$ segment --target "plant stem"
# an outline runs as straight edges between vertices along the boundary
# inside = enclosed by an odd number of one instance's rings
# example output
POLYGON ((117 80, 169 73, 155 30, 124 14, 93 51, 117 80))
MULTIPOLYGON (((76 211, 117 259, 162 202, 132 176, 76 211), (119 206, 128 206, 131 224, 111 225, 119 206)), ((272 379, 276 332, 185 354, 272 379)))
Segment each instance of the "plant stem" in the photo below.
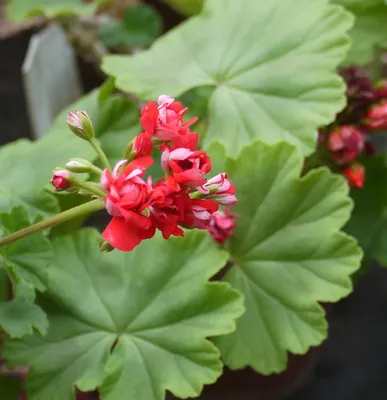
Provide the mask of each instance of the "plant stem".
POLYGON ((0 239, 0 247, 7 245, 15 241, 23 238, 46 229, 62 223, 74 218, 94 212, 101 210, 105 207, 103 202, 100 200, 94 200, 89 202, 65 211, 52 217, 29 226, 13 233, 5 237, 0 239))
POLYGON ((103 164, 107 169, 111 170, 111 165, 101 147, 97 139, 93 138, 90 141, 90 143, 93 147, 103 164))
POLYGON ((95 195, 95 196, 104 198, 107 194, 98 186, 100 185, 93 185, 92 183, 88 182, 83 182, 73 178, 68 178, 68 180, 74 187, 82 189, 86 191, 91 194, 95 195))

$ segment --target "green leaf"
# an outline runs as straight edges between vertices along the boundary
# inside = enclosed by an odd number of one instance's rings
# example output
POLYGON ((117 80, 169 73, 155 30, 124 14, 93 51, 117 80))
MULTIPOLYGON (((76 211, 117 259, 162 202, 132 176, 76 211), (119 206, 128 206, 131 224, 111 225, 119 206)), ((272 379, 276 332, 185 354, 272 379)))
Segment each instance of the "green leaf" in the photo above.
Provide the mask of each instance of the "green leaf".
MULTIPOLYGON (((35 288, 41 291, 45 290, 47 279, 47 267, 53 260, 53 254, 51 246, 49 242, 45 236, 44 232, 40 232, 0 248, 0 263, 7 271, 15 287, 15 293, 18 297, 18 287, 25 294, 28 287, 32 289, 35 288)), ((12 209, 9 214, 0 214, 0 233, 2 237, 39 221, 41 218, 38 216, 30 218, 26 209, 20 206, 12 209)))
POLYGON ((2 400, 18 400, 19 397, 18 397, 21 390, 21 383, 16 379, 17 378, 0 375, 0 392, 2 396, 2 400))
POLYGON ((47 332, 48 324, 47 316, 40 307, 24 299, 15 299, 9 302, 0 302, 0 326, 13 338, 19 338, 25 335, 33 333, 34 329, 42 335, 43 335, 47 332))
POLYGON ((350 36, 352 40, 352 46, 345 61, 346 65, 354 64, 359 65, 364 65, 373 60, 375 46, 384 46, 387 41, 387 27, 386 23, 387 17, 387 7, 384 0, 333 0, 333 2, 343 5, 356 16, 354 28, 350 31, 350 36))
POLYGON ((174 9, 184 15, 188 15, 188 16, 199 13, 201 11, 203 4, 204 0, 162 0, 163 2, 167 4, 174 9))
POLYGON ((226 364, 232 368, 241 368, 249 365, 261 373, 268 374, 285 370, 288 352, 304 354, 310 346, 319 345, 328 333, 323 309, 318 302, 334 302, 348 295, 352 288, 350 276, 358 269, 362 253, 353 239, 339 231, 350 215, 352 205, 345 180, 341 177, 332 174, 325 168, 314 170, 300 179, 303 159, 293 146, 285 143, 269 146, 258 142, 244 149, 237 161, 229 159, 222 167, 220 161, 225 157, 225 149, 214 144, 209 153, 214 159, 215 167, 227 172, 231 180, 236 186, 238 201, 233 210, 238 216, 238 225, 228 246, 234 265, 223 279, 245 295, 246 313, 238 320, 236 332, 214 341, 219 347, 226 364))
POLYGON ((370 261, 379 260, 382 264, 387 265, 387 253, 386 249, 387 233, 386 225, 387 221, 387 170, 386 161, 383 155, 379 155, 363 160, 366 173, 365 186, 360 190, 353 189, 351 193, 355 206, 350 220, 346 226, 346 231, 350 234, 356 237, 365 254, 365 261, 370 261))
POLYGON ((98 34, 100 38, 105 44, 108 47, 124 46, 133 49, 139 47, 145 47, 151 45, 160 33, 161 29, 161 19, 156 10, 149 6, 145 5, 140 5, 128 8, 125 13, 122 21, 109 21, 101 25, 98 30, 98 34))
POLYGON ((205 232, 188 232, 185 238, 176 238, 166 241, 159 236, 144 242, 131 253, 114 252, 101 254, 99 250, 100 236, 93 231, 83 230, 72 236, 54 239, 56 264, 49 269, 49 287, 47 293, 43 294, 40 303, 49 316, 50 328, 45 338, 35 335, 22 341, 14 340, 6 343, 5 357, 11 365, 27 364, 32 366, 27 382, 29 400, 73 400, 74 383, 83 392, 99 387, 102 400, 121 400, 125 398, 140 400, 164 400, 166 389, 179 397, 193 397, 199 394, 203 385, 214 382, 221 374, 222 366, 217 348, 206 338, 231 332, 235 327, 235 319, 243 312, 242 297, 225 283, 206 281, 224 266, 228 256, 226 252, 219 251, 205 232))
POLYGON ((205 147, 217 140, 223 142, 229 154, 235 154, 245 145, 259 139, 268 143, 288 141, 297 145, 306 154, 313 152, 316 144, 315 128, 333 121, 337 112, 345 105, 345 86, 335 70, 345 56, 349 43, 346 32, 352 25, 352 16, 340 7, 328 4, 328 0, 299 0, 288 2, 280 0, 239 0, 208 0, 202 14, 182 24, 155 42, 150 50, 133 56, 123 56, 113 55, 105 57, 102 68, 107 73, 115 77, 117 88, 139 95, 142 99, 154 99, 162 93, 178 96, 191 89, 202 86, 211 86, 215 88, 209 100, 209 129, 204 142, 205 147))
POLYGON ((51 18, 61 15, 74 14, 93 14, 100 2, 94 1, 88 3, 83 0, 27 0, 29 1, 21 0, 10 0, 7 9, 7 19, 14 21, 22 21, 31 17, 42 15, 51 18))

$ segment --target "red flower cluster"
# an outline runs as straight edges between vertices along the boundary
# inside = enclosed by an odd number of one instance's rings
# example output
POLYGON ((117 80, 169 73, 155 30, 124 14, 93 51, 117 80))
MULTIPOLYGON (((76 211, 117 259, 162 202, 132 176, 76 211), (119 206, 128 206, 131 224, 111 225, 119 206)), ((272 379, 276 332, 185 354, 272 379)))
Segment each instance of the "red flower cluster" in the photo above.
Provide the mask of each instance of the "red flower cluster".
POLYGON ((370 139, 370 134, 387 129, 387 82, 381 82, 377 85, 373 85, 369 78, 361 75, 356 68, 351 67, 343 71, 343 76, 347 84, 347 106, 337 117, 335 123, 325 128, 320 130, 320 144, 328 149, 331 161, 336 166, 347 179, 350 185, 358 188, 362 188, 364 184, 365 174, 364 167, 358 162, 358 158, 363 154, 370 156, 374 154, 374 149, 370 139))
MULTIPOLYGON (((187 111, 180 103, 165 95, 159 97, 157 106, 154 102, 146 103, 141 112, 141 124, 144 129, 132 142, 128 152, 128 158, 117 163, 112 172, 105 168, 101 177, 101 185, 107 194, 104 200, 107 211, 113 218, 101 236, 114 247, 123 251, 130 251, 143 240, 153 237, 157 228, 161 231, 164 238, 168 239, 171 235, 183 237, 182 227, 191 228, 207 229, 213 218, 217 219, 219 205, 233 205, 236 201, 235 188, 224 172, 207 181, 206 175, 211 171, 211 160, 205 152, 197 149, 198 141, 198 134, 190 132, 190 127, 196 120, 195 118, 183 124, 183 116, 187 111), (145 170, 155 162, 150 155, 155 144, 162 151, 161 160, 166 177, 153 184, 151 176, 144 180, 145 170)), ((232 227, 223 227, 223 236, 213 235, 222 244, 231 233, 232 227)), ((215 230, 210 228, 211 233, 215 230)))

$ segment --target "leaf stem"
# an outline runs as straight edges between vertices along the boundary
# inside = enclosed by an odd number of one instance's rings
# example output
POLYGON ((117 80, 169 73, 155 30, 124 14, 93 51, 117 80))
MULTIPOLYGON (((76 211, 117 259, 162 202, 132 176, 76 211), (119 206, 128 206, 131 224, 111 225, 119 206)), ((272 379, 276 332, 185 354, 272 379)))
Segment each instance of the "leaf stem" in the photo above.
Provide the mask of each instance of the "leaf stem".
POLYGON ((94 200, 89 202, 70 209, 63 212, 52 217, 29 226, 0 239, 0 247, 7 245, 28 236, 46 229, 62 223, 74 218, 94 212, 101 210, 105 207, 103 202, 100 200, 94 200))
POLYGON ((105 167, 106 168, 111 171, 111 167, 110 163, 102 149, 97 139, 96 138, 92 138, 89 142, 93 147, 97 154, 100 159, 105 167))

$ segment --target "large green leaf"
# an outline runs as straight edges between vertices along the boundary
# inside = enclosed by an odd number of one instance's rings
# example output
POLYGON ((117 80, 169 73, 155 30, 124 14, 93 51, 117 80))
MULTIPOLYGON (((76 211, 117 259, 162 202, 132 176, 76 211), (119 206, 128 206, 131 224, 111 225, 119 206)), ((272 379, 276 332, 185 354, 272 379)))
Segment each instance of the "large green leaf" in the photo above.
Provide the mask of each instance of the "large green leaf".
POLYGON ((216 140, 222 141, 231 155, 236 153, 245 145, 258 138, 270 144, 285 140, 298 145, 306 155, 314 150, 316 140, 315 129, 334 120, 336 113, 345 105, 344 84, 334 70, 343 59, 349 46, 349 41, 345 33, 352 25, 352 17, 339 6, 328 4, 328 0, 294 0, 290 1, 268 0, 208 0, 202 14, 179 26, 154 43, 150 50, 133 56, 107 56, 103 63, 103 70, 116 78, 117 87, 136 94, 145 99, 154 99, 162 93, 177 96, 195 87, 210 86, 216 87, 209 100, 209 130, 205 139, 205 146, 216 140))
POLYGON ((223 283, 206 281, 227 262, 227 252, 219 251, 204 232, 188 232, 185 238, 176 238, 166 241, 159 236, 143 243, 131 253, 115 252, 101 255, 99 251, 99 236, 94 231, 82 230, 75 235, 54 240, 56 263, 49 271, 49 286, 40 303, 49 316, 50 327, 47 335, 43 338, 36 335, 22 341, 11 341, 6 344, 5 357, 11 365, 24 364, 32 365, 26 386, 31 400, 73 400, 74 384, 85 392, 100 386, 101 400, 115 400, 130 399, 143 400, 164 399, 166 389, 182 398, 197 396, 204 385, 215 381, 222 371, 218 350, 206 337, 230 333, 235 327, 234 319, 243 312, 242 297, 223 283))
MULTIPOLYGON (((41 291, 45 290, 47 279, 47 268, 53 260, 53 255, 52 248, 44 233, 40 232, 35 234, 14 242, 6 246, 0 247, 0 265, 6 269, 14 285, 15 295, 19 295, 18 290, 22 290, 23 294, 28 293, 27 288, 36 288, 41 291)), ((20 206, 12 209, 9 214, 0 214, 0 233, 1 237, 5 236, 38 221, 41 217, 30 218, 26 209, 20 206)))
POLYGON ((19 338, 25 335, 33 333, 33 328, 41 334, 45 334, 48 327, 48 323, 47 316, 40 307, 24 299, 18 298, 20 299, 15 299, 9 302, 0 302, 0 326, 13 338, 19 338))
POLYGON ((95 10, 98 4, 102 2, 96 0, 91 2, 87 2, 83 0, 10 0, 7 9, 7 19, 15 21, 22 21, 28 18, 40 15, 44 15, 49 18, 64 14, 92 14, 95 10))
POLYGON ((368 63, 373 59, 375 46, 385 45, 387 41, 387 6, 383 0, 332 0, 334 2, 342 5, 354 14, 356 18, 355 24, 350 33, 352 41, 352 45, 344 64, 352 64, 363 65, 368 63))
POLYGON ((361 251, 352 238, 339 231, 350 215, 352 206, 344 178, 332 174, 325 168, 315 170, 300 178, 303 160, 294 147, 285 143, 269 146, 259 142, 244 149, 236 161, 229 159, 222 167, 220 162, 225 156, 224 148, 218 145, 209 149, 215 160, 215 168, 227 171, 231 180, 235 183, 238 197, 235 213, 239 216, 236 231, 229 244, 229 249, 234 265, 226 275, 224 279, 245 295, 246 312, 237 323, 237 331, 216 340, 225 361, 232 368, 241 368, 249 365, 264 374, 282 371, 286 367, 287 351, 302 355, 311 346, 320 344, 327 334, 324 312, 318 302, 334 302, 349 294, 352 288, 350 276, 358 269, 361 258, 361 251))

